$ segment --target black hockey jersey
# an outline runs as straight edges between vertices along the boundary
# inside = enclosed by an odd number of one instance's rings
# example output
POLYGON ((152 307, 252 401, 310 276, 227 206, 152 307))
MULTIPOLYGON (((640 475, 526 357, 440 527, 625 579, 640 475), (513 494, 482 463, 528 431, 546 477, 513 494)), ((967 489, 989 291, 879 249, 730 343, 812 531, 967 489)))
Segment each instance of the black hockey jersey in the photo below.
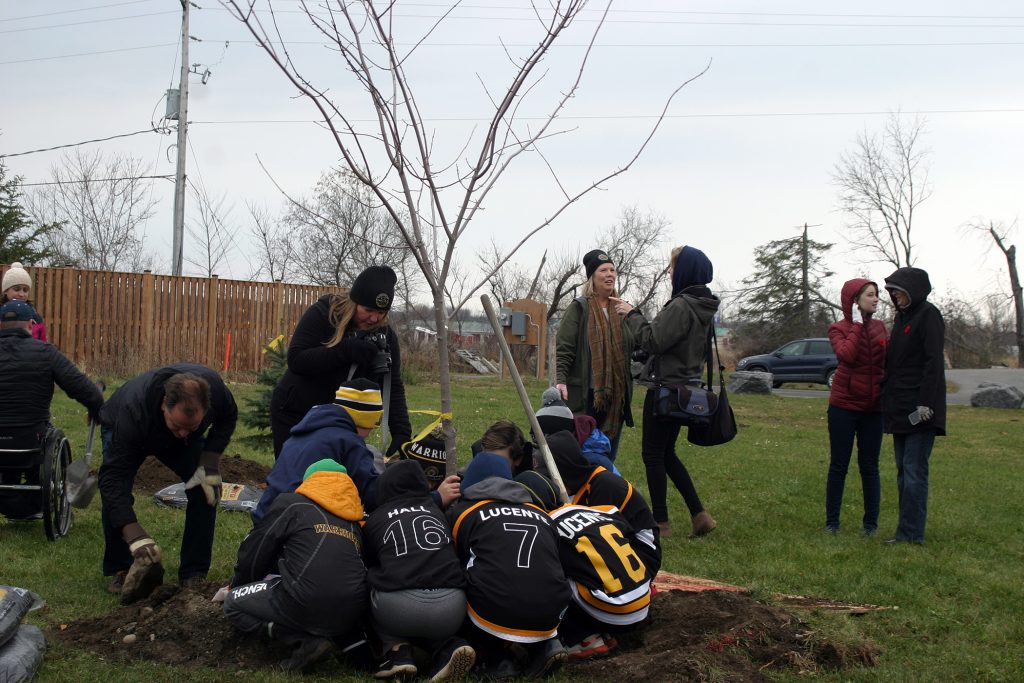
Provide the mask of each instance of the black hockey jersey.
POLYGON ((558 543, 551 520, 544 511, 526 502, 531 499, 525 489, 511 480, 492 477, 464 490, 461 500, 447 510, 457 551, 464 564, 466 580, 467 610, 471 621, 482 630, 504 640, 525 643, 544 641, 556 636, 561 617, 570 598, 570 588, 563 572, 558 552, 558 543))
POLYGON ((427 477, 419 464, 411 460, 402 460, 389 466, 377 480, 377 507, 370 515, 364 527, 364 538, 370 586, 379 591, 396 591, 410 589, 462 588, 464 584, 462 568, 451 540, 448 521, 431 497, 427 477))
POLYGON ((570 504, 553 510, 550 514, 558 535, 562 566, 570 582, 573 598, 583 611, 600 622, 620 626, 635 624, 647 618, 651 597, 651 582, 657 570, 650 571, 637 550, 637 540, 633 528, 616 508, 611 506, 591 507, 570 504))

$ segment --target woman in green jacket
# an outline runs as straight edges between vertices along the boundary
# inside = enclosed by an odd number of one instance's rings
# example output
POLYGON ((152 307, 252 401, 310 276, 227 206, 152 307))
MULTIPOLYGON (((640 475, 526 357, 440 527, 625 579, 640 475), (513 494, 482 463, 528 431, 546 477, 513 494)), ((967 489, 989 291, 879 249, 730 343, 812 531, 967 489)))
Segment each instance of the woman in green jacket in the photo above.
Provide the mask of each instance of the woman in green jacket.
POLYGON ((611 441, 611 460, 615 459, 623 425, 633 426, 630 404, 632 395, 632 377, 630 371, 630 356, 632 349, 632 336, 626 328, 622 316, 615 311, 610 299, 616 295, 616 268, 608 254, 602 250, 592 250, 582 258, 588 281, 583 286, 583 295, 569 304, 558 330, 556 342, 556 385, 562 399, 573 413, 593 416, 599 428, 611 441))
MULTIPOLYGON (((673 250, 670 262, 672 297, 652 321, 647 321, 641 312, 620 299, 613 299, 616 311, 625 316, 626 325, 634 334, 637 346, 650 354, 645 374, 660 384, 684 384, 703 375, 708 337, 720 302, 706 285, 713 279, 713 264, 703 252, 689 245, 673 250)), ((663 418, 653 415, 657 391, 650 388, 644 401, 642 448, 653 514, 664 538, 671 533, 666 497, 667 478, 671 480, 686 502, 692 519, 692 536, 702 536, 714 529, 717 523, 704 508, 688 471, 676 454, 675 445, 682 426, 681 422, 672 418, 663 418)))

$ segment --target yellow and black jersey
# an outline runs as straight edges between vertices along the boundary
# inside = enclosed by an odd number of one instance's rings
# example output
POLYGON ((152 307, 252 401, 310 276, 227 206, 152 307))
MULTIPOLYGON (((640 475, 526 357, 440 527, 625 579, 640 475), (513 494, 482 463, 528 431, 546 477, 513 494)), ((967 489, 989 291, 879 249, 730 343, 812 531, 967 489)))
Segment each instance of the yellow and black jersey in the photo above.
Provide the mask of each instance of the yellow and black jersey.
POLYGON ((570 582, 573 598, 587 614, 603 623, 622 626, 638 623, 647 617, 651 598, 651 582, 655 574, 646 564, 637 550, 636 534, 624 516, 613 506, 591 507, 571 504, 553 510, 550 514, 558 536, 562 566, 570 582))
POLYGON ((634 548, 650 571, 653 578, 660 569, 661 559, 661 550, 657 524, 645 499, 637 492, 629 481, 602 468, 597 466, 572 498, 571 503, 591 507, 614 506, 634 530, 634 548))
POLYGON ((551 520, 541 509, 529 504, 496 500, 460 501, 448 510, 452 524, 452 536, 465 569, 468 616, 477 627, 503 640, 526 643, 543 641, 556 636, 559 623, 570 598, 570 590, 559 559, 558 543, 551 520))

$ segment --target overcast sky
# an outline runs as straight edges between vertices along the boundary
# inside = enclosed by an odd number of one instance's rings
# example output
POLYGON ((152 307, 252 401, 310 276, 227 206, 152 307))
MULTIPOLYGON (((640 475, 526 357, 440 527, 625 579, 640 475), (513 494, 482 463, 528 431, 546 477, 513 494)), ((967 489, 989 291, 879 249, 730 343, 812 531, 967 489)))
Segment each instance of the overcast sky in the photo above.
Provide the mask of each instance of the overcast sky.
MULTIPOLYGON (((972 2, 732 1, 697 2, 638 0, 613 4, 577 94, 566 110, 562 128, 574 129, 541 148, 563 184, 577 191, 627 160, 674 88, 710 64, 710 69, 678 95, 653 143, 633 168, 567 212, 529 244, 517 261, 529 266, 545 248, 586 250, 627 204, 662 214, 672 222, 672 242, 698 245, 714 260, 718 286, 726 288, 750 273, 757 245, 795 235, 806 221, 815 240, 836 243, 830 263, 840 280, 863 274, 881 280, 893 267, 883 264, 863 265, 847 244, 831 171, 858 133, 880 131, 890 111, 924 118, 933 194, 915 216, 917 264, 929 271, 938 293, 976 297, 1006 279, 1003 256, 960 227, 977 216, 1009 224, 1019 217, 1024 183, 1024 9, 1019 2, 982 0, 972 2)), ((0 0, 0 155, 148 130, 164 113, 163 93, 178 81, 180 6, 175 0, 70 0, 39 2, 0 0)), ((211 72, 205 85, 195 75, 190 83, 188 172, 214 194, 227 193, 244 248, 247 201, 261 202, 276 213, 284 202, 256 158, 287 192, 303 195, 339 157, 331 139, 313 122, 316 114, 215 0, 203 0, 191 14, 190 61, 211 72)), ((501 42, 515 55, 524 55, 539 36, 525 0, 474 0, 461 6, 410 60, 408 74, 442 155, 451 160, 489 112, 481 83, 501 91, 510 73, 501 42)), ((493 238, 507 245, 557 208, 558 192, 544 163, 537 156, 517 163, 476 222, 462 258, 493 238)), ((289 46, 316 79, 359 113, 366 108, 335 54, 322 47, 297 12, 297 0, 285 0, 280 17, 289 46)), ((525 117, 542 116, 570 81, 594 23, 580 20, 545 61, 549 74, 520 110, 525 117)), ((81 147, 139 157, 158 175, 174 174, 174 137, 147 133, 81 147)), ((153 179, 149 187, 161 204, 146 228, 148 243, 165 272, 169 265, 173 184, 153 179)), ((399 43, 410 45, 431 25, 446 3, 399 1, 399 43)), ((27 183, 45 182, 64 150, 9 157, 3 162, 27 183)), ((250 267, 238 256, 222 277, 248 277, 250 267)))

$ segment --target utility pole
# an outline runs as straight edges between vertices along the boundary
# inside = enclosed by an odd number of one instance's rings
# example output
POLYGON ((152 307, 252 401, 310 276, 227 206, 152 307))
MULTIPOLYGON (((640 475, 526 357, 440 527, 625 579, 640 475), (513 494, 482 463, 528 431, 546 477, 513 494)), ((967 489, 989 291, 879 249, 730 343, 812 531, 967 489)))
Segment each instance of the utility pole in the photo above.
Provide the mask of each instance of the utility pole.
POLYGON ((185 188, 186 177, 185 172, 187 144, 187 110, 189 63, 188 59, 189 35, 189 18, 190 0, 181 0, 183 12, 181 38, 181 65, 177 139, 177 161, 174 204, 172 252, 172 274, 179 277, 182 273, 184 220, 185 188))

